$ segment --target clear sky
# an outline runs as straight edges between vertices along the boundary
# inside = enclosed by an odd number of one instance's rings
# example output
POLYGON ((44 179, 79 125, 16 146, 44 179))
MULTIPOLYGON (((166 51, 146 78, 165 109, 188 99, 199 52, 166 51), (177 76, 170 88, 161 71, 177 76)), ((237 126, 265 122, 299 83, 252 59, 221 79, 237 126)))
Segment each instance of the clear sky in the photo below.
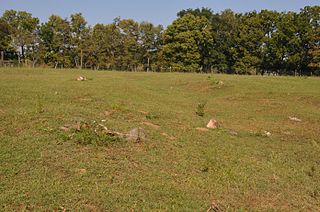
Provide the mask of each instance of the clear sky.
POLYGON ((176 17, 177 12, 183 9, 207 7, 211 8, 213 11, 218 12, 229 8, 237 12, 249 12, 247 11, 266 9, 282 11, 297 11, 307 5, 320 5, 320 0, 0 0, 0 14, 9 9, 29 11, 35 16, 39 18, 41 22, 45 22, 52 13, 64 17, 69 17, 71 13, 81 12, 91 26, 97 23, 111 23, 115 17, 127 18, 131 18, 137 21, 149 21, 155 24, 161 24, 166 26, 172 22, 176 17))

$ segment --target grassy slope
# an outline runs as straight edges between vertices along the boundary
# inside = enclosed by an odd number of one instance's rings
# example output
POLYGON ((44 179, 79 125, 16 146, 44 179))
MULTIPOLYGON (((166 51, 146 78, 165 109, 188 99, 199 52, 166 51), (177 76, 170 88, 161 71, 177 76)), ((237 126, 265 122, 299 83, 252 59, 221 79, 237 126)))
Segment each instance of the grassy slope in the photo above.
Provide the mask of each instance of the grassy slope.
POLYGON ((214 75, 208 80, 209 75, 191 74, 123 73, 111 72, 0 69, 0 210, 84 210, 90 211, 109 210, 147 210, 204 211, 209 207, 212 201, 218 202, 222 209, 279 210, 320 210, 320 78, 269 77, 214 75), (73 123, 79 120, 92 121, 107 119, 106 125, 111 128, 123 132, 138 126, 144 127, 149 140, 139 144, 123 142, 106 146, 83 145, 70 141, 62 141, 58 128, 67 123, 73 123), (222 123, 221 129, 207 132, 197 132, 195 128, 204 126, 212 116, 222 123), (196 105, 202 101, 207 101, 205 117, 195 115, 196 105), (160 125, 160 130, 142 125, 143 120, 160 125), (221 80, 225 83, 220 89, 211 83, 212 79, 221 80), (92 80, 81 82, 73 80, 81 74, 92 80), (289 121, 288 116, 295 116, 302 119, 301 123, 289 121), (105 117, 103 111, 115 110, 111 117, 105 117), (271 138, 262 136, 264 130, 272 132, 271 138), (177 139, 171 140, 160 134, 164 132, 177 139), (229 130, 238 132, 237 136, 230 135, 229 130), (148 120, 145 112, 149 112, 148 120))

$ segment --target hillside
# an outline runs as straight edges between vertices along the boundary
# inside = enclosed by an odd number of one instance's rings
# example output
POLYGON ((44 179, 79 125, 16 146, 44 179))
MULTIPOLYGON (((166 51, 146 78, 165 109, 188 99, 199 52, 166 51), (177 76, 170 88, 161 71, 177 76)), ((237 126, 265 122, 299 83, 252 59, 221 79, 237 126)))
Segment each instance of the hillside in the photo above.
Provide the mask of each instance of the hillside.
POLYGON ((0 206, 2 211, 25 210, 47 211, 53 209, 59 211, 143 211, 205 211, 215 204, 221 210, 233 209, 254 210, 320 210, 320 78, 247 76, 167 73, 145 73, 78 71, 73 70, 13 69, 0 69, 0 206), (126 133, 137 127, 143 128, 146 138, 139 142, 132 142, 122 138, 109 138, 94 133, 94 128, 102 125, 115 132, 126 133), (205 128, 211 118, 218 120, 219 128, 201 132, 195 128, 205 128), (78 124, 84 126, 85 130, 65 129, 78 124), (78 76, 85 76, 87 81, 76 81, 78 76), (201 117, 195 113, 199 110, 204 113, 201 117), (204 106, 203 112, 198 106, 201 102, 204 106))

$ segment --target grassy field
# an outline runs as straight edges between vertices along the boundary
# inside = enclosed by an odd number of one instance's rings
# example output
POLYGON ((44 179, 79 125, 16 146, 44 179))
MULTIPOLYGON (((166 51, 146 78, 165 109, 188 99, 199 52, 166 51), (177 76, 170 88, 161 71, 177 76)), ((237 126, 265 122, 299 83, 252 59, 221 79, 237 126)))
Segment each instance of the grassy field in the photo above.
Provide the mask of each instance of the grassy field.
POLYGON ((222 210, 301 210, 320 211, 320 78, 241 76, 168 73, 138 73, 61 70, 0 69, 0 211, 187 211, 207 211, 213 202, 222 210), (121 140, 112 142, 85 144, 69 137, 69 133, 58 129, 66 124, 79 123, 102 123, 110 129, 125 133, 133 128, 142 127, 146 133, 146 141, 137 143, 121 140), (203 128, 212 117, 220 123, 219 129, 203 132, 196 130, 198 126, 203 128), (203 117, 196 115, 198 103, 206 103, 203 117), (81 75, 86 76, 89 80, 81 82, 74 80, 81 75), (301 122, 289 120, 289 116, 300 118, 301 122), (270 132, 272 136, 266 136, 265 131, 270 132), (106 116, 105 110, 113 114, 106 116), (220 80, 224 85, 217 85, 220 80))

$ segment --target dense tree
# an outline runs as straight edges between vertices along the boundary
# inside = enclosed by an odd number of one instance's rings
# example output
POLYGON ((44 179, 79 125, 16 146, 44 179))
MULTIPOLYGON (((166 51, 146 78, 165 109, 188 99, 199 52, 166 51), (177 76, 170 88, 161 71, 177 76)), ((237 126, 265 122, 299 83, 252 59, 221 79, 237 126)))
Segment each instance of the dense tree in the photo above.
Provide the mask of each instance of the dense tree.
POLYGON ((55 67, 55 68, 59 67, 63 68, 64 67, 71 67, 72 65, 71 57, 70 52, 72 46, 71 41, 71 28, 68 20, 62 18, 56 15, 49 16, 49 21, 41 26, 40 33, 40 39, 41 37, 44 53, 44 59, 46 63, 55 67))
POLYGON ((72 61, 74 62, 74 66, 78 68, 82 68, 83 66, 84 55, 84 51, 86 47, 85 44, 87 39, 88 41, 89 37, 89 29, 87 25, 87 23, 85 19, 80 12, 75 14, 71 15, 70 28, 71 26, 71 53, 72 61))
POLYGON ((81 13, 76 13, 65 19, 55 15, 50 16, 48 21, 39 26, 39 20, 27 12, 10 10, 5 12, 0 19, 0 49, 8 59, 14 60, 16 55, 23 60, 25 65, 38 65, 43 64, 57 68, 72 68, 109 69, 127 71, 159 71, 216 72, 242 74, 309 75, 313 74, 320 75, 320 6, 304 7, 300 12, 280 12, 265 10, 258 12, 236 13, 229 9, 216 14, 208 8, 182 10, 178 14, 178 18, 164 30, 162 26, 156 26, 148 22, 139 23, 131 19, 123 19, 117 18, 110 24, 98 24, 89 27, 81 13))
POLYGON ((139 46, 140 58, 139 60, 142 65, 143 63, 143 69, 147 71, 152 70, 159 70, 159 68, 160 64, 158 62, 157 64, 158 56, 159 51, 160 53, 161 47, 160 47, 162 40, 162 31, 163 29, 161 25, 155 26, 151 23, 147 22, 142 22, 139 26, 139 46))
POLYGON ((163 38, 164 42, 163 51, 164 59, 168 67, 174 71, 190 71, 199 70, 203 67, 205 60, 206 55, 204 54, 205 50, 212 41, 212 37, 210 31, 210 25, 207 18, 200 16, 195 16, 191 14, 187 14, 174 21, 172 25, 168 26, 167 30, 164 33, 163 38))
MULTIPOLYGON (((309 69, 310 72, 315 74, 320 75, 320 6, 309 7, 310 6, 303 8, 300 14, 300 15, 304 22, 302 22, 305 30, 304 37, 303 35, 305 50, 304 65, 307 64, 307 66, 310 70, 309 69)), ((305 74, 307 73, 302 73, 305 74)))
POLYGON ((1 36, 0 43, 0 52, 6 51, 9 48, 10 44, 10 39, 11 41, 10 36, 9 25, 2 19, 0 19, 0 38, 1 36))
POLYGON ((12 38, 11 41, 11 45, 16 49, 21 48, 19 49, 20 51, 21 57, 24 61, 26 58, 26 52, 29 50, 33 51, 36 49, 34 48, 37 43, 37 30, 39 22, 38 18, 32 17, 32 15, 33 14, 22 11, 8 10, 3 14, 2 19, 6 22, 9 27, 10 34, 12 38))

